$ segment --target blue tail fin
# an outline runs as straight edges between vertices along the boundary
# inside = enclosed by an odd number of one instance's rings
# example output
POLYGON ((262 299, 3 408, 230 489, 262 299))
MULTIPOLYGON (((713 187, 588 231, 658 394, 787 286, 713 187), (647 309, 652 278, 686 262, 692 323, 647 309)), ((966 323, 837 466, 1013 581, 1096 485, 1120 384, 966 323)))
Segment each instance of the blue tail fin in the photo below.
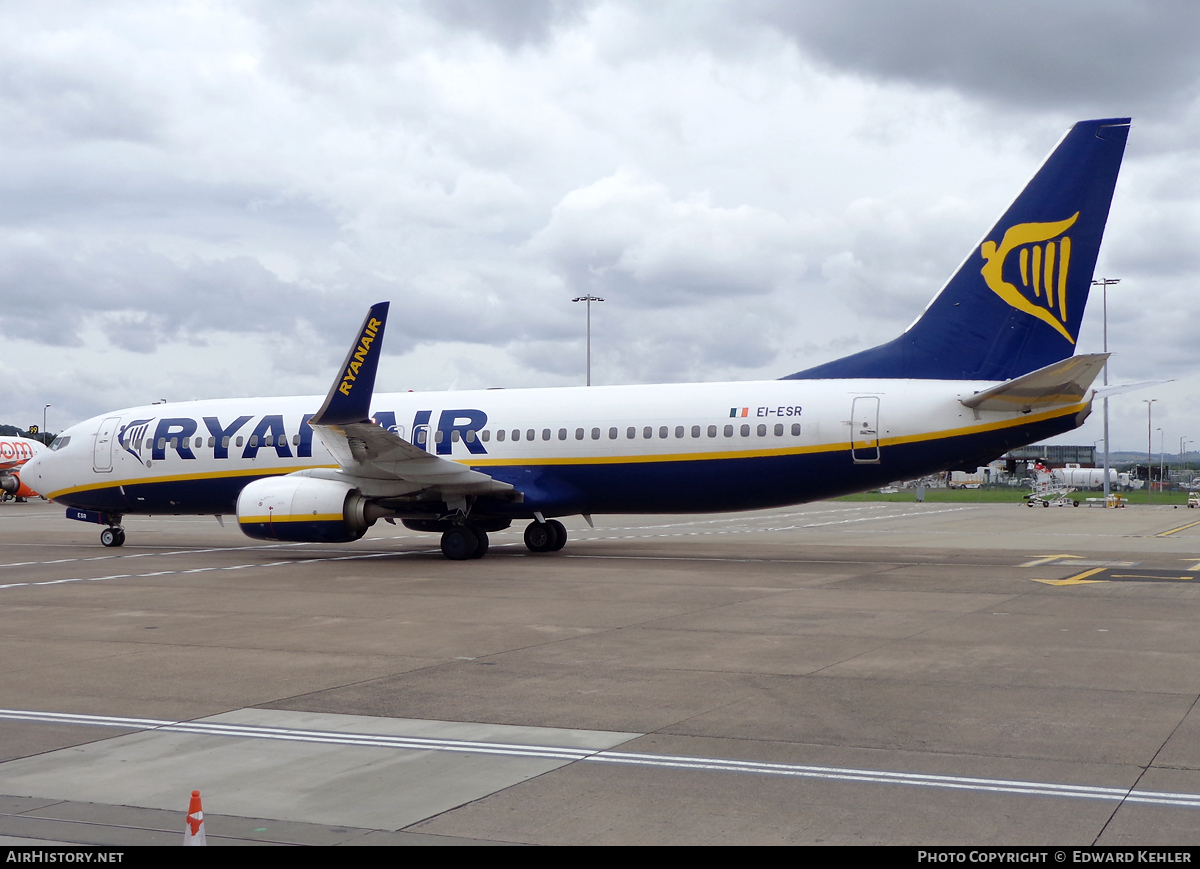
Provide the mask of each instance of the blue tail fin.
POLYGON ((309 421, 309 425, 334 425, 369 421, 371 403, 389 303, 381 301, 370 308, 322 406, 309 421))
POLYGON ((896 340, 850 356, 793 374, 783 379, 851 378, 885 378, 1005 380, 1028 373, 1073 355, 1128 133, 1129 118, 1082 121, 1073 126, 1011 206, 914 324, 896 340))

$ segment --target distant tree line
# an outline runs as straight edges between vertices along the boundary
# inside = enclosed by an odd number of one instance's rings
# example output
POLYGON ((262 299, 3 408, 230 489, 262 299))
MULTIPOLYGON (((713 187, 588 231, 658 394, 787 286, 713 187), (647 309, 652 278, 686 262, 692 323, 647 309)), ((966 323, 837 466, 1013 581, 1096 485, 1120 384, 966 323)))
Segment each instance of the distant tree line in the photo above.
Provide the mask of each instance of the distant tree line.
POLYGON ((56 434, 47 432, 34 432, 11 425, 4 424, 0 424, 0 436, 7 436, 24 437, 39 441, 48 445, 53 440, 56 434))

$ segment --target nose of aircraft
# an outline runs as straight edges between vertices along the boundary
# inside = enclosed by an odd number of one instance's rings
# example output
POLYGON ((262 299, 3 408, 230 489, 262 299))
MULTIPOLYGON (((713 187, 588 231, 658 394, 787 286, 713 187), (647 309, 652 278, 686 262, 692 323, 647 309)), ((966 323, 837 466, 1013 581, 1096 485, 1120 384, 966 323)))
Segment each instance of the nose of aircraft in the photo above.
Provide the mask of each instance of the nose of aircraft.
POLYGON ((27 487, 40 494, 44 495, 53 489, 48 466, 52 463, 53 452, 48 451, 41 451, 26 462, 19 470, 18 474, 21 480, 27 487))

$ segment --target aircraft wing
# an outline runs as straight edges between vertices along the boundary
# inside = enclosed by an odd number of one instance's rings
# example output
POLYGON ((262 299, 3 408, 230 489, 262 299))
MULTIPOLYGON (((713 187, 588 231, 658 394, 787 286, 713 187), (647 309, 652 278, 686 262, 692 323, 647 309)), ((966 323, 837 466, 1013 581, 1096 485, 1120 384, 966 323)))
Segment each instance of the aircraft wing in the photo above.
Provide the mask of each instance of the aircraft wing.
POLYGON ((434 490, 438 495, 499 494, 513 491, 513 487, 454 461, 433 455, 372 422, 332 425, 312 424, 313 432, 339 463, 339 477, 354 482, 367 497, 396 497, 424 490, 434 490))
POLYGON ((1109 353, 1075 355, 959 400, 967 408, 991 411, 1023 412, 1084 401, 1090 387, 1100 373, 1109 353))
MULTIPOLYGON (((513 493, 513 486, 451 460, 434 455, 369 420, 369 412, 388 307, 384 301, 371 308, 322 406, 309 422, 316 436, 338 462, 337 478, 353 482, 366 497, 388 498, 427 492, 432 495, 458 497, 469 495, 513 493)), ((327 476, 321 471, 307 471, 309 476, 327 476)))

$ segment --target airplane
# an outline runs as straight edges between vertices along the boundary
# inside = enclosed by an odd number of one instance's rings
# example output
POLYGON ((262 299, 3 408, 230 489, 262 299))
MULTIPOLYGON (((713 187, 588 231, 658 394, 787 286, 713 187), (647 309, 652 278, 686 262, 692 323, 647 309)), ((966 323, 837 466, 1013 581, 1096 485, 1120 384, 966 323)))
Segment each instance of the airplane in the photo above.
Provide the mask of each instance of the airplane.
POLYGON ((26 463, 41 451, 45 451, 45 444, 28 438, 11 436, 0 436, 0 491, 5 499, 11 497, 18 501, 23 501, 30 497, 36 497, 38 493, 22 482, 19 471, 26 463))
POLYGON ((599 514, 727 512, 786 506, 872 489, 891 481, 986 464, 1009 450, 1074 429, 1088 417, 1105 354, 1073 355, 1128 133, 1129 118, 1080 121, 1066 133, 1024 189, 911 326, 888 343, 771 381, 487 390, 434 393, 373 393, 389 304, 372 305, 326 397, 239 398, 149 405, 112 411, 66 429, 24 472, 34 487, 67 509, 67 517, 100 524, 105 547, 124 544, 123 516, 135 514, 233 515, 247 537, 273 541, 348 543, 381 519, 441 536, 441 551, 452 560, 479 558, 488 550, 488 535, 525 521, 524 544, 535 553, 561 550, 568 536, 560 517, 599 514))

